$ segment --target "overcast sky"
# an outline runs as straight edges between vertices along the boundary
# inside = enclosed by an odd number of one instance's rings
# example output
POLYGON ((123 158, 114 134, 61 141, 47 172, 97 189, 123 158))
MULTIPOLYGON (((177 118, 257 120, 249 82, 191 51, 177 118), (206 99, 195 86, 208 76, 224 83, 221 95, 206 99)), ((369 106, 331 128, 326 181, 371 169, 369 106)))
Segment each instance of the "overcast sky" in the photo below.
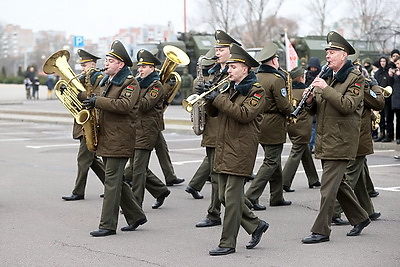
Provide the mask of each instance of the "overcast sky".
MULTIPOLYGON (((129 0, 114 0, 110 1, 100 0, 68 0, 64 1, 50 0, 2 0, 0 19, 0 23, 7 23, 19 25, 23 28, 32 29, 36 32, 40 30, 61 30, 71 35, 82 35, 86 38, 96 40, 100 37, 111 36, 117 33, 120 28, 131 27, 138 27, 144 25, 159 24, 166 25, 169 21, 173 24, 175 32, 184 31, 183 6, 184 0, 149 0, 145 1, 129 0)), ((286 0, 278 15, 287 17, 296 20, 300 26, 299 35, 305 35, 309 34, 311 21, 307 7, 302 0, 286 0)), ((201 5, 198 3, 207 3, 206 1, 192 0, 187 0, 187 30, 199 30, 203 31, 196 22, 201 14, 201 5), (191 17, 197 17, 193 21, 191 17)), ((345 12, 332 12, 330 20, 339 19, 337 18, 345 12)), ((342 0, 338 6, 345 5, 342 0)))

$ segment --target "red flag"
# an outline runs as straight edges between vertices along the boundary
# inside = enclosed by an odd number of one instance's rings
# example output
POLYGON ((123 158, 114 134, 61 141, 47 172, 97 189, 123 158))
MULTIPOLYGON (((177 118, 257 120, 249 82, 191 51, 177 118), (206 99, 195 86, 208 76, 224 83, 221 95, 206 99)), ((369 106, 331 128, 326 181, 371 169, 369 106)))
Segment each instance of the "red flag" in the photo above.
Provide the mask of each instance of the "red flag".
POLYGON ((293 46, 289 40, 287 34, 285 30, 285 41, 286 59, 286 70, 289 71, 298 66, 298 61, 299 59, 297 54, 293 46))

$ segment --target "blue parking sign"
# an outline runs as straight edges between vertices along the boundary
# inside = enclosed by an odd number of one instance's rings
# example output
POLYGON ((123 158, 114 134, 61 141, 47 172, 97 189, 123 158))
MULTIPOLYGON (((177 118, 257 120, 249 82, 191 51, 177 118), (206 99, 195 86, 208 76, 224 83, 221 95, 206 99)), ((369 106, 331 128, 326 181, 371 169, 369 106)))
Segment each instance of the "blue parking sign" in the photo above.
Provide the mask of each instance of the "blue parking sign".
POLYGON ((74 36, 74 47, 84 47, 84 37, 82 36, 74 36))

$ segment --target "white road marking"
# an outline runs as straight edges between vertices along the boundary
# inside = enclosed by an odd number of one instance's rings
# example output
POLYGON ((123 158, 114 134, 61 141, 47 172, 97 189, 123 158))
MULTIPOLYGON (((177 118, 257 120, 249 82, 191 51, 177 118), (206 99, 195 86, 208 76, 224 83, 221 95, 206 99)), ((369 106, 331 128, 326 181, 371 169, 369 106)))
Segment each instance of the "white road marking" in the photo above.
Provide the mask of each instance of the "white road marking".
POLYGON ((387 191, 398 192, 400 192, 400 187, 385 187, 387 188, 381 187, 375 187, 375 189, 387 191))
POLYGON ((200 160, 184 161, 172 162, 173 165, 179 165, 177 166, 181 165, 188 164, 196 163, 200 163, 204 160, 202 159, 200 160))
POLYGON ((33 140, 29 138, 15 138, 13 139, 0 139, 1 142, 7 142, 20 141, 24 141, 33 140))
POLYGON ((63 147, 78 146, 79 146, 79 144, 58 144, 54 145, 46 145, 31 146, 29 145, 25 147, 29 148, 37 149, 46 148, 63 147))

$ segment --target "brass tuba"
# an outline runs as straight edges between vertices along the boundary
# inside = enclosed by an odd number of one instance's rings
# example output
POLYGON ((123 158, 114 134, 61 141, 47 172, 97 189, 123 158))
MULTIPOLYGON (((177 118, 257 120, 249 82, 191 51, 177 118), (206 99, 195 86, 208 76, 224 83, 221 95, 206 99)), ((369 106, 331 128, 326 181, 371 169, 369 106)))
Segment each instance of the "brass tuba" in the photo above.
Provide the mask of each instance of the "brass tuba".
POLYGON ((180 49, 174 46, 166 45, 163 49, 166 59, 163 64, 159 73, 160 77, 160 82, 164 85, 174 77, 175 82, 173 86, 164 86, 165 93, 164 106, 164 110, 171 103, 180 88, 181 82, 181 78, 179 74, 175 70, 178 65, 188 65, 190 62, 190 60, 186 53, 180 49))
MULTIPOLYGON (((68 61, 70 57, 70 53, 66 50, 60 50, 50 56, 44 64, 43 71, 47 74, 58 74, 61 78, 56 84, 54 90, 57 97, 63 104, 64 106, 71 114, 75 119, 77 123, 83 126, 88 149, 95 152, 97 143, 97 135, 93 136, 92 128, 89 123, 92 121, 91 114, 88 110, 84 109, 81 102, 78 98, 79 93, 86 90, 78 78, 81 74, 76 75, 69 65, 68 61)), ((91 72, 86 72, 84 76, 89 76, 91 72)))

